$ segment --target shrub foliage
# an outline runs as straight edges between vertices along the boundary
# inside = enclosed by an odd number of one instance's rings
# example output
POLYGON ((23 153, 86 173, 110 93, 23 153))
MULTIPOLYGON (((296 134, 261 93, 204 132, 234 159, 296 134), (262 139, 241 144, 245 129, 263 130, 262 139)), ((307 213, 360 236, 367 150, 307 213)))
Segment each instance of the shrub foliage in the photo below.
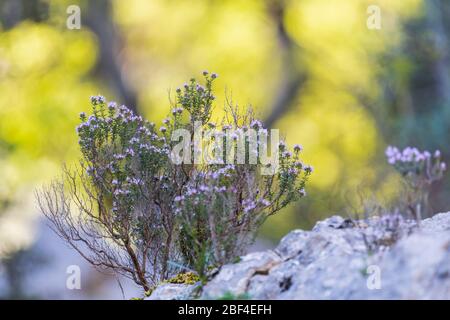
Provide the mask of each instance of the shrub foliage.
MULTIPOLYGON (((77 128, 82 158, 77 168, 64 168, 64 176, 38 192, 37 197, 40 208, 50 222, 56 233, 93 265, 103 270, 108 269, 131 278, 146 291, 163 280, 169 279, 181 271, 193 271, 203 280, 209 269, 235 260, 254 238, 259 227, 267 218, 292 202, 305 196, 305 184, 312 171, 311 167, 303 164, 299 159, 302 147, 295 145, 291 153, 283 141, 276 146, 279 168, 273 175, 261 175, 260 168, 268 165, 260 162, 260 144, 256 148, 257 163, 229 163, 225 144, 216 164, 174 163, 171 153, 178 141, 171 141, 174 130, 185 129, 193 138, 198 122, 204 130, 214 129, 217 135, 244 134, 251 128, 266 134, 261 122, 255 119, 252 112, 239 113, 237 107, 228 106, 226 115, 220 124, 211 123, 214 98, 212 87, 217 75, 204 72, 205 86, 201 85, 194 79, 177 90, 176 101, 172 104, 169 116, 160 127, 131 112, 127 107, 108 102, 101 96, 91 97, 92 115, 80 114, 81 123, 77 128)), ((232 149, 236 150, 235 140, 231 139, 232 149)), ((194 147, 189 146, 191 153, 199 152, 194 147)), ((244 155, 249 160, 251 150, 244 155)))

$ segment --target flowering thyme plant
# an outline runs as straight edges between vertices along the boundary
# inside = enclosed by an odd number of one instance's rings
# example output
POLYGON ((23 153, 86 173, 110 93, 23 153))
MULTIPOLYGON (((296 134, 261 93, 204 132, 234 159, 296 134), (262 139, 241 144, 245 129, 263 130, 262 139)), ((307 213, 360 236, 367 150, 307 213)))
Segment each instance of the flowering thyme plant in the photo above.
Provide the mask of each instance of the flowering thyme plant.
MULTIPOLYGON (((38 193, 38 201, 41 209, 51 222, 55 231, 93 265, 102 269, 111 269, 132 279, 146 290, 179 272, 181 268, 195 271, 202 278, 210 266, 218 266, 234 260, 254 238, 259 227, 267 218, 292 202, 305 196, 305 184, 312 171, 311 166, 303 165, 299 158, 301 147, 297 145, 290 152, 284 142, 275 143, 271 153, 277 156, 277 171, 271 175, 263 175, 259 169, 272 164, 262 161, 267 150, 261 137, 268 133, 250 111, 241 116, 231 105, 228 111, 232 121, 223 120, 219 127, 210 122, 213 103, 212 84, 217 75, 204 72, 205 87, 193 79, 181 89, 177 89, 177 98, 168 117, 160 127, 134 114, 126 107, 107 101, 101 96, 91 97, 92 115, 80 114, 81 123, 77 129, 82 156, 80 168, 76 170, 64 169, 65 177, 38 193), (217 129, 204 145, 216 145, 220 135, 232 136, 238 131, 244 136, 243 145, 254 147, 245 149, 243 159, 249 160, 254 154, 256 162, 225 161, 239 156, 238 139, 221 141, 219 149, 205 151, 205 156, 215 153, 216 163, 176 162, 173 157, 174 151, 180 143, 175 133, 182 129, 192 139, 199 127, 204 130, 217 129), (253 129, 262 134, 257 136, 256 143, 252 143, 249 133, 253 129)), ((198 154, 196 147, 184 141, 183 158, 191 153, 198 154)))
POLYGON ((428 151, 421 151, 416 148, 408 147, 401 151, 397 147, 389 146, 385 152, 388 163, 394 167, 404 178, 406 183, 407 191, 405 202, 407 209, 415 218, 420 219, 427 209, 428 205, 428 198, 431 185, 436 181, 440 180, 446 170, 446 163, 442 162, 441 153, 438 149, 432 154, 428 151))

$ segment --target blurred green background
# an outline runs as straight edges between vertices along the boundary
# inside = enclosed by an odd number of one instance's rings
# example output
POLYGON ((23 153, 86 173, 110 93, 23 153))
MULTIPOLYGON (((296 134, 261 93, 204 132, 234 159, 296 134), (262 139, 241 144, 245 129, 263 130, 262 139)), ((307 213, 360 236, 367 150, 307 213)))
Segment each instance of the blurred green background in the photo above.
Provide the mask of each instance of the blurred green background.
MULTIPOLYGON (((169 105, 168 94, 192 76, 198 76, 205 69, 220 74, 216 85, 218 117, 227 96, 244 108, 251 104, 268 126, 279 128, 289 143, 301 143, 304 147, 304 160, 315 168, 307 190, 308 197, 268 220, 260 235, 266 242, 275 242, 292 228, 310 228, 317 220, 333 214, 352 215, 363 213, 366 200, 374 198, 383 205, 398 196, 399 177, 386 165, 383 152, 387 144, 442 150, 445 159, 449 157, 450 117, 450 81, 449 68, 450 2, 442 0, 191 0, 94 0, 90 1, 0 0, 0 257, 3 261, 2 275, 7 289, 0 290, 0 296, 23 296, 20 261, 33 247, 39 237, 40 216, 35 205, 33 192, 37 187, 58 175, 62 163, 74 163, 79 155, 75 130, 79 112, 89 110, 89 96, 99 93, 131 107, 154 122, 166 117, 169 105), (66 26, 68 5, 81 7, 81 30, 69 30, 66 26), (366 25, 369 5, 377 5, 381 10, 381 30, 370 30, 366 25)), ((449 177, 435 186, 431 202, 435 213, 448 209, 447 197, 449 177)))

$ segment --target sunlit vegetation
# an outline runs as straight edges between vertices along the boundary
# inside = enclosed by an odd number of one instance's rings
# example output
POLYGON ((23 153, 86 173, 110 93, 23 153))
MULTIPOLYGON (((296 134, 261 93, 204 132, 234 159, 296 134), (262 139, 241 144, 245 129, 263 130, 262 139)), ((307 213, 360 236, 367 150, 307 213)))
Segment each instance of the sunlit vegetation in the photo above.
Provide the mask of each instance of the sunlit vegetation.
MULTIPOLYGON (((264 228, 261 236, 275 240, 294 227, 309 227, 318 219, 331 214, 361 211, 361 199, 369 193, 388 203, 397 196, 400 175, 386 164, 383 153, 387 143, 401 146, 412 145, 428 149, 441 148, 444 159, 448 152, 448 101, 439 99, 438 88, 444 88, 448 65, 433 39, 447 36, 450 29, 437 15, 449 13, 449 5, 444 1, 438 1, 442 7, 437 13, 422 0, 377 1, 382 11, 382 29, 377 31, 366 29, 368 0, 278 0, 201 0, 195 1, 165 0, 65 1, 16 0, 20 4, 41 3, 43 14, 26 11, 17 21, 2 19, 0 41, 0 254, 28 247, 33 241, 33 222, 38 216, 32 198, 34 188, 56 176, 62 162, 73 164, 79 156, 75 131, 76 115, 89 105, 88 97, 99 92, 113 96, 146 117, 161 121, 166 115, 168 96, 174 97, 176 86, 204 68, 217 71, 222 79, 216 89, 218 107, 214 109, 213 120, 223 117, 222 105, 229 99, 244 109, 251 103, 260 118, 270 120, 270 126, 282 129, 291 145, 300 140, 305 147, 304 157, 315 169, 307 199, 300 204, 287 207, 264 228), (82 8, 82 30, 68 30, 65 25, 67 5, 78 3, 82 8)), ((448 178, 435 186, 434 211, 445 208, 444 186, 448 186, 448 178)))

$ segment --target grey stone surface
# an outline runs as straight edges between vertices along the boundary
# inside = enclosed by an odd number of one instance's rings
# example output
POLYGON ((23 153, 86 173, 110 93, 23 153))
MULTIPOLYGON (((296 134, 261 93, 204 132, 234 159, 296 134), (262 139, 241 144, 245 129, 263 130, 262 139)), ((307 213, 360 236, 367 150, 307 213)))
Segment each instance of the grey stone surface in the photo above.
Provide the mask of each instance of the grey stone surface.
MULTIPOLYGON (((442 213, 418 223, 404 219, 397 215, 369 218, 371 219, 354 221, 337 216, 318 222, 311 231, 294 230, 284 237, 276 249, 243 256, 240 262, 223 266, 217 274, 202 288, 201 299, 214 299, 230 293, 236 296, 244 294, 253 299, 450 299, 450 213, 442 213)), ((161 289, 157 288, 150 298, 168 299, 192 297, 192 287, 174 284, 169 288, 164 284, 161 289)))
POLYGON ((166 283, 168 284, 163 284, 159 286, 154 290, 150 296, 143 300, 184 300, 191 299, 193 294, 195 290, 198 286, 198 284, 191 285, 185 284, 176 284, 166 283))

